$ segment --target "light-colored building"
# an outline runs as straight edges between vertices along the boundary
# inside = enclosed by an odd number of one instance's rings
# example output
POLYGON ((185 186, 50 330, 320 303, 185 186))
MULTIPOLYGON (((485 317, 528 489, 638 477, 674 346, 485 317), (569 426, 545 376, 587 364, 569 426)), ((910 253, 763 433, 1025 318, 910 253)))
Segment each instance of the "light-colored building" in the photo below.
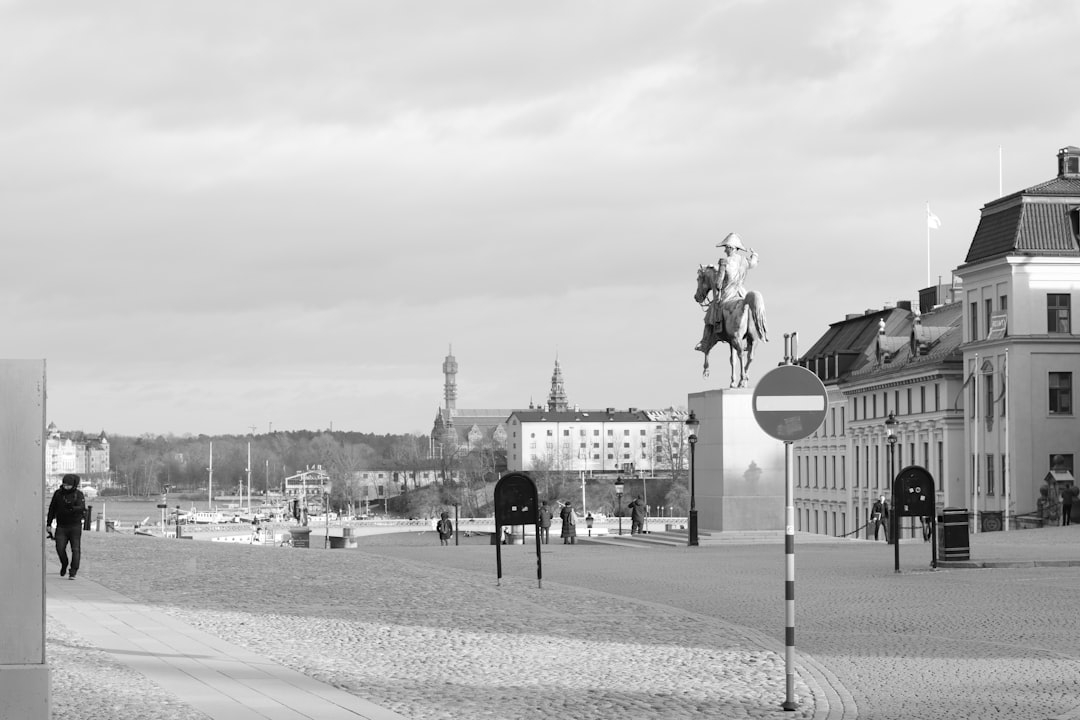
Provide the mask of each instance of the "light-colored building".
POLYGON ((907 465, 923 466, 935 478, 937 512, 947 507, 968 508, 974 532, 996 530, 1007 524, 1030 524, 1053 513, 1063 487, 1071 484, 1080 429, 1073 402, 1073 379, 1080 374, 1080 327, 1071 309, 1080 287, 1080 149, 1068 146, 1059 151, 1057 178, 987 203, 964 263, 956 270, 953 285, 923 289, 916 312, 907 304, 851 316, 836 324, 798 361, 824 381, 830 400, 825 422, 813 436, 794 444, 797 529, 834 535, 850 534, 867 525, 874 498, 891 493, 891 478, 907 465), (889 442, 886 421, 892 415, 894 443, 889 442))
MULTIPOLYGON (((964 324, 963 363, 967 383, 964 414, 964 505, 976 513, 1028 514, 1037 510, 1046 478, 1057 461, 1073 474, 1080 435, 1080 423, 1074 407, 1074 380, 1080 376, 1080 323, 1072 309, 1080 295, 1080 148, 1069 146, 1057 152, 1057 175, 1053 179, 987 203, 963 264, 955 271, 964 284, 964 324)), ((1046 488, 1049 499, 1056 504, 1061 487, 1046 488)))
POLYGON ((685 451, 683 442, 687 412, 683 410, 650 410, 605 408, 601 410, 544 410, 536 409, 512 412, 507 422, 507 463, 509 471, 547 470, 607 474, 643 472, 654 473, 659 470, 670 470, 673 461, 678 464, 685 451))
POLYGON ((83 485, 98 488, 109 485, 110 479, 110 457, 109 442, 104 432, 95 437, 89 437, 81 433, 61 433, 55 424, 50 421, 46 433, 45 453, 46 487, 51 490, 59 487, 62 476, 69 473, 79 474, 83 485))

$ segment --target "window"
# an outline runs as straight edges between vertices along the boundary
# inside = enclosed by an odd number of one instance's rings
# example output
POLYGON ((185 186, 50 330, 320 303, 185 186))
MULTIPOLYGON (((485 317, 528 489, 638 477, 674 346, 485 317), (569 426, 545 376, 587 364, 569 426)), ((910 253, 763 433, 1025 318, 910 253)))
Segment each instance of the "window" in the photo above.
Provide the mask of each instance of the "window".
POLYGON ((840 471, 841 490, 846 488, 846 456, 841 455, 840 460, 841 464, 840 471))
POLYGON ((925 413, 927 408, 926 407, 926 387, 921 385, 919 389, 920 395, 920 412, 925 413))
POLYGON ((840 426, 839 432, 841 436, 845 435, 845 408, 841 406, 840 411, 840 426))
POLYGON ((938 440, 937 445, 937 477, 942 478, 944 477, 944 457, 943 442, 938 440))
POLYGON ((912 388, 907 388, 906 392, 907 414, 913 414, 912 399, 912 388))
POLYGON ((549 438, 550 437, 553 435, 553 431, 551 429, 547 429, 546 434, 549 438))
POLYGON ((995 462, 994 454, 990 453, 986 453, 986 494, 991 496, 995 494, 995 484, 994 480, 995 462))
POLYGON ((564 429, 563 434, 564 437, 569 437, 570 435, 570 430, 568 429, 564 429))
POLYGON ((854 464, 855 468, 854 487, 859 487, 859 473, 860 463, 859 465, 860 447, 855 445, 854 452, 854 464))
POLYGON ((1052 333, 1071 333, 1070 302, 1070 294, 1047 294, 1047 332, 1052 333))
POLYGON ((1050 372, 1049 377, 1049 413, 1053 415, 1071 415, 1071 372, 1050 372))
POLYGON ((971 302, 969 308, 969 341, 977 341, 978 323, 978 304, 975 302, 971 302))
POLYGON ((990 333, 993 311, 993 303, 992 299, 986 299, 984 302, 984 314, 985 333, 988 338, 990 333))
MULTIPOLYGON (((900 395, 899 390, 894 390, 894 397, 893 410, 896 415, 901 415, 900 402, 900 395)), ((885 414, 888 415, 887 411, 885 414)))
POLYGON ((934 383, 934 411, 940 411, 940 383, 934 383))
POLYGON ((985 417, 989 418, 993 418, 993 412, 995 399, 994 394, 994 373, 989 373, 984 376, 985 389, 984 387, 985 406, 984 413, 985 417))

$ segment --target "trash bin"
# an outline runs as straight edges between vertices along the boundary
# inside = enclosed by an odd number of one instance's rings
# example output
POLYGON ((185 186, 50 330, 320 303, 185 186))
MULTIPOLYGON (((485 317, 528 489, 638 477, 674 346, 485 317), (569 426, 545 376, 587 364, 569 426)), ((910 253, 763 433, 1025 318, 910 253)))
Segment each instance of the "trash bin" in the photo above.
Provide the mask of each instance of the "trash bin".
POLYGON ((940 560, 970 560, 968 510, 964 508, 944 508, 942 516, 938 519, 942 529, 940 560))
POLYGON ((309 540, 311 532, 311 528, 306 526, 300 526, 296 527, 288 528, 292 539, 292 546, 299 548, 308 548, 310 545, 309 540))
POLYGON ((105 532, 116 532, 115 525, 115 521, 107 520, 105 522, 105 532))

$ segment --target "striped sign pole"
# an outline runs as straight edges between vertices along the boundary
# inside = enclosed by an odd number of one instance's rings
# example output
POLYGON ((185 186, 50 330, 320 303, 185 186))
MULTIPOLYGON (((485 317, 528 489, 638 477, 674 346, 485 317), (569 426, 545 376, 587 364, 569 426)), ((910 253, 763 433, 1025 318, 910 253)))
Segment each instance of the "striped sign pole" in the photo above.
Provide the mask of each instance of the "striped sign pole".
POLYGON ((795 517, 794 502, 793 441, 803 439, 814 433, 824 420, 828 404, 826 390, 819 378, 807 369, 793 365, 783 365, 767 373, 754 391, 753 402, 754 415, 760 427, 769 435, 784 442, 785 474, 785 662, 786 696, 782 706, 785 711, 794 711, 798 706, 794 692, 795 670, 794 653, 795 637, 795 517))
POLYGON ((795 641, 795 551, 794 535, 795 521, 794 515, 793 452, 792 442, 785 442, 785 594, 785 661, 786 695, 782 708, 787 711, 794 711, 798 705, 795 699, 794 689, 795 669, 794 651, 795 641))

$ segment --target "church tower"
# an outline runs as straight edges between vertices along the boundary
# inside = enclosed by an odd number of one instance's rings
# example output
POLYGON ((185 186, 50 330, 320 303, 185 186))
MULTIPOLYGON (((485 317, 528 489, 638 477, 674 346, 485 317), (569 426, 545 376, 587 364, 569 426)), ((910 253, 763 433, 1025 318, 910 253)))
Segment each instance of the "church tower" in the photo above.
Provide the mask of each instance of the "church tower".
POLYGON ((458 369, 458 365, 456 360, 452 353, 452 344, 449 349, 449 353, 444 360, 442 367, 444 374, 444 391, 445 407, 447 411, 447 417, 449 418, 456 407, 457 388, 456 385, 456 376, 458 369))
POLYGON ((567 399, 561 369, 557 358, 556 357, 551 383, 551 388, 548 400, 548 411, 566 411, 568 407, 567 399))

